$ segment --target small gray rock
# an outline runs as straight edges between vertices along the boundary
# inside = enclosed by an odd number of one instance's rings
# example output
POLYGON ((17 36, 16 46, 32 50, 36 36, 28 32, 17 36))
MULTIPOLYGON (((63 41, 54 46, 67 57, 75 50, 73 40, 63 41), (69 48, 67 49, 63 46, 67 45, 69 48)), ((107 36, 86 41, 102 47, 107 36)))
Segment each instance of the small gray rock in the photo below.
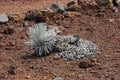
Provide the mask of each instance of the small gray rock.
POLYGON ((27 22, 23 22, 23 26, 26 27, 26 26, 30 26, 31 25, 27 22))
POLYGON ((113 10, 113 12, 117 13, 118 11, 119 13, 118 8, 114 7, 113 10))
POLYGON ((79 67, 82 68, 89 68, 95 66, 90 62, 86 61, 82 61, 81 63, 80 61, 79 67))
POLYGON ((116 0, 116 2, 118 5, 119 7, 120 5, 120 0, 116 0))
POLYGON ((57 3, 56 3, 52 4, 53 5, 49 8, 51 9, 56 13, 60 13, 61 14, 65 12, 65 7, 57 3))
POLYGON ((31 22, 31 20, 35 20, 40 14, 38 10, 28 10, 30 11, 26 12, 26 20, 30 20, 31 22))
POLYGON ((53 12, 52 11, 49 7, 47 7, 43 9, 42 8, 41 13, 44 15, 49 12, 53 12))
POLYGON ((7 23, 9 20, 7 15, 3 13, 4 14, 0 14, 0 23, 7 23))
POLYGON ((57 77, 52 80, 64 80, 64 78, 58 77, 57 77))
POLYGON ((73 0, 71 1, 66 4, 68 8, 69 7, 70 7, 74 5, 75 3, 76 5, 76 1, 73 0))
POLYGON ((109 19, 109 22, 114 22, 114 19, 109 19))

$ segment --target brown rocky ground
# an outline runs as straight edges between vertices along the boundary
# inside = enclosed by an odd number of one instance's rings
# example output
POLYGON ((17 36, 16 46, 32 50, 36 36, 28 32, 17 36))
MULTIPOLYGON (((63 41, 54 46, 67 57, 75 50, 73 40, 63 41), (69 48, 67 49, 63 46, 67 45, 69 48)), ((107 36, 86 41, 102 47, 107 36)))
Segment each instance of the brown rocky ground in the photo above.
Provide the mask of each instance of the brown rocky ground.
MULTIPOLYGON (((119 80, 120 74, 120 22, 120 12, 116 13, 114 13, 108 9, 104 10, 106 11, 94 10, 90 10, 84 11, 81 15, 69 18, 65 18, 62 20, 52 20, 50 19, 46 21, 47 24, 51 24, 61 26, 63 26, 65 29, 62 34, 67 34, 65 35, 72 34, 80 34, 82 38, 93 41, 95 43, 100 46, 101 51, 101 55, 91 56, 80 60, 66 61, 61 58, 62 59, 54 59, 54 57, 55 53, 52 54, 45 57, 36 58, 31 56, 33 52, 29 47, 24 44, 24 43, 28 38, 28 36, 26 32, 29 28, 23 26, 23 22, 8 22, 10 23, 0 25, 0 80, 51 80, 56 77, 61 77, 65 79, 66 80, 119 80), (81 68, 79 67, 79 63, 83 61, 89 62, 94 65, 88 68, 81 68), (11 34, 5 34, 5 30, 8 30, 8 28, 12 28, 11 30, 11 34), (12 29, 13 29, 13 33, 12 33, 12 29)), ((1 0, 0 5, 0 12, 10 13, 17 12, 24 12, 29 9, 36 9, 41 8, 47 4, 39 5, 43 2, 44 3, 50 3, 46 5, 52 4, 51 3, 55 1, 53 0, 51 2, 48 0, 41 0, 41 2, 38 1, 40 0, 28 0, 30 1, 24 0, 20 0, 16 1, 12 0, 13 1, 7 0, 1 0), (21 9, 18 8, 22 5, 21 9), (13 5, 10 5, 12 1, 13 5), (31 7, 32 4, 35 7, 31 7), (13 9, 11 8, 16 7, 13 9)), ((28 23, 32 24, 35 22, 30 22, 28 23)))
MULTIPOLYGON (((7 13, 11 14, 20 13, 24 13, 29 10, 33 10, 37 9, 37 10, 41 9, 45 7, 49 7, 50 5, 56 1, 58 0, 29 0, 30 1, 26 0, 0 0, 0 13, 7 13)), ((60 3, 65 3, 71 0, 63 0, 59 1, 59 0, 57 1, 60 3)))

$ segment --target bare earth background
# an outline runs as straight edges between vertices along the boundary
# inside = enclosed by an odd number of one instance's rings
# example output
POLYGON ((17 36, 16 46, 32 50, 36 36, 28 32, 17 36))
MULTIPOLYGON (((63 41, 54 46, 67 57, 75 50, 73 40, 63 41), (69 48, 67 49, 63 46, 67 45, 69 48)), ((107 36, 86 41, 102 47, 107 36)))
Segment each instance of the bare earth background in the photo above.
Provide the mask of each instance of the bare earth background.
MULTIPOLYGON (((84 11, 80 16, 68 18, 64 18, 63 20, 58 20, 57 23, 53 20, 47 20, 46 23, 49 24, 61 26, 65 28, 64 32, 62 34, 68 35, 69 34, 78 34, 83 38, 92 41, 98 45, 99 45, 102 53, 93 57, 91 55, 90 57, 79 60, 66 61, 61 58, 56 60, 55 58, 54 60, 55 53, 52 54, 45 57, 35 58, 30 55, 34 52, 28 47, 24 43, 27 39, 28 41, 28 37, 27 33, 28 27, 23 27, 23 22, 8 22, 10 23, 0 25, 0 80, 51 80, 55 78, 56 77, 61 77, 65 79, 66 80, 120 80, 120 12, 116 13, 113 13, 109 8, 104 11, 97 10, 93 10, 89 9, 91 10, 84 11), (87 68, 80 68, 78 64, 84 60, 85 61, 90 61, 90 63, 94 63, 94 66, 87 68), (13 34, 3 34, 4 30, 9 29, 7 28, 11 27, 15 30, 13 34)), ((45 7, 45 6, 49 6, 56 0, 0 0, 0 12, 3 13, 11 14, 18 13, 23 13, 31 9, 41 9, 45 7)), ((61 0, 60 3, 65 3, 71 0, 61 0)), ((30 22, 28 23, 32 24, 35 22, 30 22)))
MULTIPOLYGON (((22 12, 23 13, 29 10, 32 10, 37 9, 37 10, 41 9, 45 7, 49 7, 50 5, 56 1, 58 0, 56 0, 0 0, 0 12, 3 13, 11 13, 12 14, 17 13, 21 13, 22 12)), ((57 1, 60 3, 65 3, 71 0, 60 0, 59 2, 59 0, 57 1)))

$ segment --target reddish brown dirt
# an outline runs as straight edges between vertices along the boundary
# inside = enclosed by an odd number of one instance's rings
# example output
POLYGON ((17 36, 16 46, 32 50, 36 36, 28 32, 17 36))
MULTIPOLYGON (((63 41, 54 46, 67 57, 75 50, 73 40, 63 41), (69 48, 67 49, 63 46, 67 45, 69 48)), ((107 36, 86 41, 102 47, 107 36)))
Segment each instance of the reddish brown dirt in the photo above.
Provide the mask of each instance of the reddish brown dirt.
MULTIPOLYGON (((24 43, 28 38, 27 32, 28 28, 29 27, 23 27, 23 22, 8 22, 10 23, 0 25, 0 80, 51 80, 56 77, 61 77, 66 79, 64 80, 119 80, 120 74, 120 23, 120 12, 116 13, 111 12, 108 8, 103 12, 98 11, 100 10, 93 10, 85 11, 83 15, 82 13, 80 16, 69 18, 64 18, 63 20, 59 20, 56 22, 52 20, 47 20, 47 24, 51 24, 65 27, 63 34, 80 34, 82 38, 93 41, 95 43, 99 46, 101 50, 101 54, 93 57, 92 56, 85 59, 69 61, 66 61, 61 58, 62 59, 55 60, 54 57, 55 53, 52 54, 45 57, 36 58, 31 56, 33 52, 29 47, 24 44, 24 43), (95 59, 96 64, 92 67, 84 69, 80 68, 79 69, 79 64, 82 60, 86 60, 86 59, 94 61, 95 59), (3 34, 4 30, 8 29, 9 27, 13 27, 14 31, 13 34, 3 34), (115 20, 112 22, 110 22, 110 18, 111 19, 115 20)), ((0 10, 0 12, 4 12, 6 13, 13 12, 10 10, 6 10, 11 8, 10 7, 9 5, 8 6, 6 5, 4 9, 1 9, 0 10)), ((28 8, 24 9, 15 8, 14 10, 22 12, 26 11, 27 9, 28 8)), ((4 1, 0 2, 0 7, 1 8, 1 4, 6 4, 10 4, 8 3, 10 2, 4 2, 9 0, 4 1)), ((31 1, 24 1, 29 4, 32 4, 31 1)), ((21 6, 22 6, 26 5, 21 3, 23 2, 20 2, 21 6)), ((33 0, 37 3, 38 5, 37 0, 33 0)), ((16 3, 13 5, 18 7, 18 5, 15 5, 16 3)), ((37 6, 33 8, 38 8, 37 6)), ((32 24, 34 23, 30 22, 28 22, 32 24)), ((45 1, 48 2, 48 1, 49 0, 45 1)))
POLYGON ((71 0, 60 0, 62 1, 56 0, 29 0, 30 1, 26 0, 0 0, 0 13, 10 13, 8 14, 22 13, 20 12, 24 13, 29 10, 34 10, 35 9, 39 10, 43 8, 48 7, 53 3, 55 3, 55 1, 57 1, 59 3, 65 3, 71 0))

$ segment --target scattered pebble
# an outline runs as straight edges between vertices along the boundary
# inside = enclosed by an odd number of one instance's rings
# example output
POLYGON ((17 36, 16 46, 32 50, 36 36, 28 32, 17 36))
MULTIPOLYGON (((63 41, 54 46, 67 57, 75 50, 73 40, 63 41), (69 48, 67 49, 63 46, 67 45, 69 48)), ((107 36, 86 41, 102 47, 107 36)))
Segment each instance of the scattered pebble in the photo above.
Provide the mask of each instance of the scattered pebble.
POLYGON ((117 13, 118 11, 119 13, 118 8, 115 7, 111 10, 113 10, 113 12, 117 13))
POLYGON ((37 69, 37 67, 35 66, 30 66, 30 69, 37 69))
POLYGON ((8 69, 8 74, 15 75, 16 74, 14 69, 10 69, 9 71, 8 69))
POLYGON ((21 13, 17 14, 9 14, 9 19, 15 21, 21 21, 25 19, 25 14, 21 13))
POLYGON ((111 80, 115 80, 115 78, 111 78, 111 80))
POLYGON ((27 76, 24 78, 29 79, 31 78, 31 76, 27 76))
POLYGON ((41 15, 41 12, 37 10, 29 10, 26 14, 26 20, 34 20, 41 15))
POLYGON ((55 3, 51 5, 50 9, 54 11, 53 12, 62 14, 63 13, 66 11, 64 6, 60 5, 62 4, 55 3))
POLYGON ((64 19, 64 16, 61 14, 55 14, 53 17, 53 19, 57 19, 56 20, 60 19, 64 19))
POLYGON ((4 14, 0 14, 0 23, 7 23, 9 20, 7 15, 3 13, 4 14))
POLYGON ((68 7, 70 7, 76 4, 76 1, 73 0, 69 2, 65 5, 68 7))
POLYGON ((60 56, 59 55, 55 55, 53 59, 55 60, 59 60, 60 58, 60 56))
POLYGON ((109 22, 114 22, 114 19, 109 19, 109 22))
POLYGON ((14 33, 14 29, 12 28, 9 28, 5 29, 3 33, 6 34, 13 34, 14 33))
POLYGON ((81 16, 81 13, 77 12, 67 11, 69 12, 64 12, 64 16, 66 17, 70 17, 71 18, 75 16, 81 16))
POLYGON ((64 78, 58 77, 57 77, 52 80, 64 80, 64 78))
POLYGON ((28 22, 24 21, 26 22, 23 22, 23 26, 26 27, 30 26, 28 22))
POLYGON ((81 12, 82 11, 82 7, 79 5, 74 5, 69 7, 68 6, 68 11, 81 12))
POLYGON ((41 11, 42 15, 46 17, 51 18, 55 15, 55 12, 48 7, 47 7, 42 10, 41 11))
POLYGON ((42 22, 45 23, 46 22, 46 18, 42 16, 38 16, 37 18, 36 16, 35 22, 38 23, 42 22))
POLYGON ((86 61, 82 61, 81 63, 80 61, 79 67, 82 68, 89 68, 93 66, 95 66, 90 62, 86 61))

